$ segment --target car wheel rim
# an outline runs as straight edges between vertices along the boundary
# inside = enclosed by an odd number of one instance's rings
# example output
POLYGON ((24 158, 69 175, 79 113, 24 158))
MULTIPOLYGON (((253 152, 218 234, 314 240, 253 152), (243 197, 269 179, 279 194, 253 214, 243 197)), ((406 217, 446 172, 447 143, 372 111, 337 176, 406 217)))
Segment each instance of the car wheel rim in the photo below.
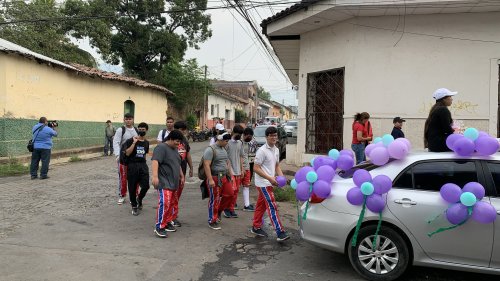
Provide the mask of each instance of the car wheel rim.
POLYGON ((373 249, 373 241, 375 238, 375 236, 370 236, 362 240, 358 248, 358 259, 360 263, 364 268, 366 270, 372 273, 381 275, 386 274, 392 271, 397 266, 399 259, 399 252, 394 242, 388 238, 384 236, 379 235, 376 242, 375 249, 373 249))

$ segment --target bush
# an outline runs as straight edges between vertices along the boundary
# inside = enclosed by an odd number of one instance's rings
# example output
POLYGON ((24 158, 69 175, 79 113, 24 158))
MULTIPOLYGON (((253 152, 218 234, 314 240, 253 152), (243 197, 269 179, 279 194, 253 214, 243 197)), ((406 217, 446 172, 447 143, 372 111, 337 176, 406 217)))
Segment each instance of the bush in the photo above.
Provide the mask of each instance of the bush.
POLYGON ((248 118, 246 113, 242 110, 238 109, 235 109, 235 123, 246 123, 248 118))
POLYGON ((197 119, 195 115, 191 114, 186 117, 186 122, 189 130, 191 130, 195 128, 197 124, 197 119))
POLYGON ((69 162, 75 162, 82 161, 82 159, 77 155, 72 155, 69 160, 69 162))
POLYGON ((274 191, 275 200, 278 202, 292 202, 296 201, 295 190, 294 190, 289 186, 288 185, 282 188, 275 188, 274 191))
POLYGON ((8 164, 1 164, 0 167, 0 177, 9 176, 28 174, 30 169, 29 166, 25 166, 21 164, 18 160, 14 158, 10 158, 8 164))

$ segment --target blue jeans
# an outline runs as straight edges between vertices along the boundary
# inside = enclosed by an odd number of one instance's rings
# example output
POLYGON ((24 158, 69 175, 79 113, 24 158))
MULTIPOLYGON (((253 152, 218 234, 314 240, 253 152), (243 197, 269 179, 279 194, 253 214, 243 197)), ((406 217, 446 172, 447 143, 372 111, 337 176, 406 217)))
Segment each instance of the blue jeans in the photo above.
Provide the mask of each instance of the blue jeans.
POLYGON ((110 152, 109 156, 113 154, 113 137, 107 137, 106 135, 105 140, 104 151, 104 155, 108 155, 108 152, 109 150, 110 152))
POLYGON ((356 160, 356 165, 366 160, 365 155, 365 145, 362 143, 358 144, 352 144, 351 147, 354 152, 355 152, 356 160))
POLYGON ((51 149, 34 149, 32 153, 32 156, 30 169, 30 173, 32 177, 38 177, 38 173, 39 163, 41 159, 42 165, 40 172, 40 176, 42 177, 46 177, 48 172, 50 159, 51 151, 51 149))

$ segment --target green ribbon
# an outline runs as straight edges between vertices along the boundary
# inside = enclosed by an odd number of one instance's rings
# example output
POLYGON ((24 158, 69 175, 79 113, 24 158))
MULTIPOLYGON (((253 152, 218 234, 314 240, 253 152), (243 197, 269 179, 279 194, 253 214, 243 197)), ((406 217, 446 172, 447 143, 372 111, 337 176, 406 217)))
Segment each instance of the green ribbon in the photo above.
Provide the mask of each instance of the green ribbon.
POLYGON ((466 219, 461 222, 455 225, 453 225, 449 227, 440 228, 436 230, 433 232, 426 234, 430 237, 431 237, 435 234, 448 230, 450 230, 462 225, 468 221, 472 214, 473 208, 472 206, 468 206, 467 209, 468 209, 468 213, 466 219))
POLYGON ((307 214, 309 206, 310 200, 311 195, 313 187, 313 186, 312 182, 310 185, 309 192, 309 198, 306 204, 306 208, 303 216, 303 220, 306 220, 307 218, 307 214))
POLYGON ((299 228, 300 226, 300 216, 299 205, 299 201, 296 200, 295 205, 296 203, 297 217, 297 221, 299 228))
POLYGON ((365 214, 366 208, 366 203, 367 197, 365 194, 364 197, 362 209, 356 226, 355 233, 354 233, 351 245, 354 247, 355 247, 357 243, 357 239, 360 228, 365 214))
POLYGON ((375 233, 375 237, 372 244, 372 250, 376 251, 376 245, 375 247, 378 238, 378 234, 380 230, 382 222, 382 212, 380 212, 379 215, 379 220, 377 226, 376 232, 375 233))

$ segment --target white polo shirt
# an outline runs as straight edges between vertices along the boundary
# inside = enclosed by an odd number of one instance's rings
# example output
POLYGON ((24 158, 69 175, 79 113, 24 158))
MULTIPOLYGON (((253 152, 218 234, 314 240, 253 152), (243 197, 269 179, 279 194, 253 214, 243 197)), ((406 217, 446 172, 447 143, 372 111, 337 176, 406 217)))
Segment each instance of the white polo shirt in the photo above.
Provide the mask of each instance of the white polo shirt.
MULTIPOLYGON (((272 177, 276 176, 275 175, 275 169, 278 162, 279 164, 279 154, 280 156, 279 150, 276 146, 270 147, 267 142, 257 150, 255 158, 254 163, 259 165, 265 173, 272 177)), ((270 182, 266 179, 262 177, 255 173, 255 185, 259 187, 263 187, 272 186, 270 182)))

